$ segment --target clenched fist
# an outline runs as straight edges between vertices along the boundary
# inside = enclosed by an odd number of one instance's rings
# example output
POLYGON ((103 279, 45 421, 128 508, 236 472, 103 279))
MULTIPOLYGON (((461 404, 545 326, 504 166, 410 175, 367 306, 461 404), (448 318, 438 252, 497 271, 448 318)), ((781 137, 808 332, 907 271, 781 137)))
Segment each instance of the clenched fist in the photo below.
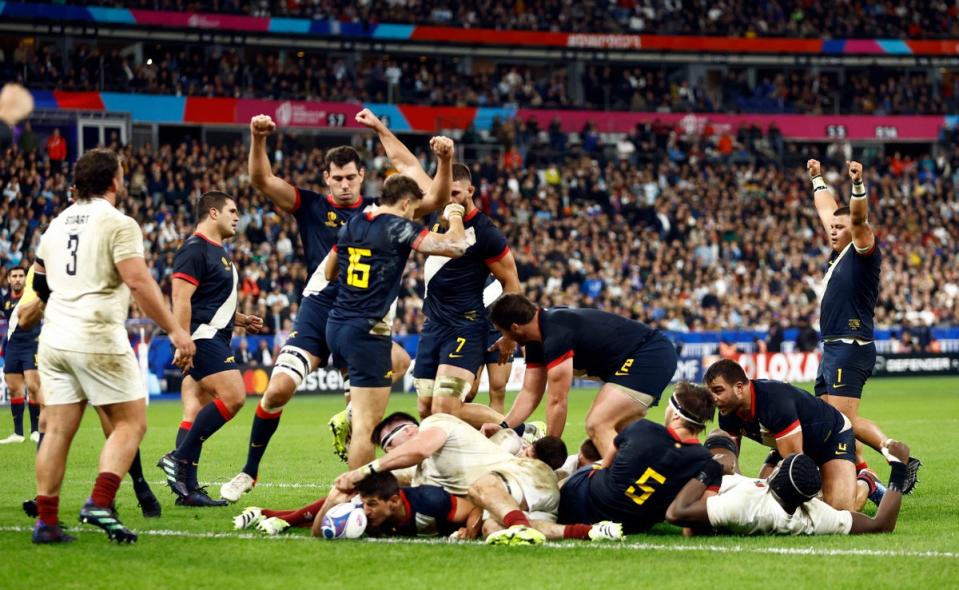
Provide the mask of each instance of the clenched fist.
POLYGON ((251 134, 256 138, 265 138, 272 134, 276 130, 276 125, 269 115, 260 115, 255 116, 251 119, 250 126, 251 134))
POLYGON ((383 125, 382 121, 370 110, 365 108, 355 115, 356 122, 368 128, 376 130, 383 125))
POLYGON ((863 167, 860 162, 852 161, 847 161, 848 171, 850 178, 854 184, 858 184, 862 182, 863 174, 863 167))
POLYGON ((454 147, 453 139, 443 136, 435 136, 430 141, 430 146, 435 155, 440 159, 443 160, 451 159, 453 157, 454 147))
POLYGON ((810 178, 821 175, 821 163, 817 160, 811 159, 807 161, 807 170, 810 178))

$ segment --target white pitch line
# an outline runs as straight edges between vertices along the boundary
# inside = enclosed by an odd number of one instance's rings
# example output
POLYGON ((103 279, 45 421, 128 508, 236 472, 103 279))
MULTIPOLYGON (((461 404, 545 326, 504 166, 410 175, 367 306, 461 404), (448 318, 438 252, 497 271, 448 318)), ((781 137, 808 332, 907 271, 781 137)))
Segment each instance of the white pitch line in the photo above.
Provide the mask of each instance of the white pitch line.
MULTIPOLYGON (((809 547, 753 547, 738 545, 729 546, 697 544, 693 545, 673 545, 638 542, 592 544, 571 542, 546 544, 548 549, 573 549, 634 551, 737 553, 831 557, 855 557, 959 559, 959 552, 879 550, 867 549, 833 549, 809 547)), ((238 532, 199 532, 162 529, 146 529, 135 531, 142 536, 173 537, 205 539, 224 539, 286 541, 320 541, 311 537, 299 535, 282 535, 273 537, 261 534, 238 532)), ((478 543, 451 543, 443 539, 419 539, 392 538, 388 539, 363 539, 368 543, 407 545, 453 545, 478 546, 478 543)), ((32 528, 19 526, 0 527, 0 533, 30 533, 32 528)), ((71 528, 70 534, 80 533, 103 534, 93 529, 71 528)))

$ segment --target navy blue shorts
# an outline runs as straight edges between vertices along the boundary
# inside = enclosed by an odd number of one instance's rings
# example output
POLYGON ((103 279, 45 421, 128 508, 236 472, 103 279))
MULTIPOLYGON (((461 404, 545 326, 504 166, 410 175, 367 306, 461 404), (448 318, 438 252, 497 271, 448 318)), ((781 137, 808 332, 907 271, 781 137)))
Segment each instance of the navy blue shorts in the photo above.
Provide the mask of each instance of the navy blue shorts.
POLYGON ((654 400, 652 406, 658 405, 660 397, 675 375, 678 359, 675 346, 664 336, 656 334, 631 353, 623 356, 616 363, 620 368, 601 379, 606 383, 611 383, 652 396, 654 400))
POLYGON ((420 379, 434 379, 440 365, 449 365, 465 369, 475 374, 484 363, 488 326, 485 322, 475 322, 458 327, 446 325, 431 321, 427 321, 422 330, 417 348, 414 369, 414 377, 420 379))
MULTIPOLYGON (((319 367, 326 367, 329 363, 331 351, 327 341, 326 328, 331 305, 316 295, 310 295, 302 299, 300 307, 294 322, 293 330, 285 344, 303 349, 319 359, 319 367)), ((342 366, 334 364, 338 369, 342 366)))
POLYGON ((829 461, 836 459, 844 459, 856 464, 855 449, 856 438, 853 430, 851 427, 841 432, 832 434, 825 442, 811 445, 804 445, 803 452, 812 458, 816 463, 820 467, 829 461))
POLYGON ((863 345, 854 343, 834 342, 825 342, 822 357, 815 384, 815 392, 817 396, 826 395, 860 398, 866 381, 871 375, 874 369, 876 360, 876 348, 874 343, 863 345))
POLYGON ((37 370, 37 358, 38 344, 35 340, 24 342, 17 339, 8 341, 4 355, 4 373, 11 374, 22 374, 26 371, 33 370, 37 370))
POLYGON ((193 367, 185 373, 198 382, 211 375, 226 371, 239 369, 230 346, 230 342, 220 338, 215 338, 195 340, 196 354, 193 360, 193 367))
POLYGON ((369 334, 369 325, 339 322, 331 320, 326 325, 326 339, 332 352, 334 367, 347 367, 351 387, 389 387, 392 382, 392 362, 391 358, 392 340, 389 336, 369 334))
POLYGON ((593 515, 590 509, 592 503, 589 491, 589 477, 594 470, 592 466, 585 466, 574 472, 566 481, 560 489, 560 502, 558 512, 557 522, 563 524, 593 523, 593 515))

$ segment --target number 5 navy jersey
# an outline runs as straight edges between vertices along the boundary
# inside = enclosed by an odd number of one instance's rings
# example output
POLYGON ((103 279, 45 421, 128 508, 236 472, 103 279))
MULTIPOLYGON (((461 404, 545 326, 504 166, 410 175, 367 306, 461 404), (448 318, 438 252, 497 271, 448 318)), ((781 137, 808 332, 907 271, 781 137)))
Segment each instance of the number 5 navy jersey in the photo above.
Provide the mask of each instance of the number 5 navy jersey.
POLYGON ((194 340, 210 339, 216 337, 230 341, 238 299, 237 292, 238 274, 227 252, 221 244, 213 241, 197 232, 187 239, 176 254, 173 267, 173 279, 181 279, 192 284, 197 288, 191 296, 191 333, 194 340))
POLYGON ((366 213, 351 218, 342 229, 336 247, 339 269, 338 280, 339 286, 334 306, 329 319, 338 321, 359 320, 377 333, 390 334, 392 321, 389 317, 393 302, 397 298, 403 273, 410 253, 429 232, 422 225, 395 215, 366 213))

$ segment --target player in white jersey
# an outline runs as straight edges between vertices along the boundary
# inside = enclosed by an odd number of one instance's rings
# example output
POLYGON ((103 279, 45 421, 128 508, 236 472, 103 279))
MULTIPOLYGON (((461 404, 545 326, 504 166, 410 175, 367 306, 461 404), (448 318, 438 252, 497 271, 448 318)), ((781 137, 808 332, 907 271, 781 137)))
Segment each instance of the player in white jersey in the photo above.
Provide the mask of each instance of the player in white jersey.
POLYGON ((733 440, 721 432, 712 434, 707 442, 717 461, 708 463, 701 474, 687 483, 667 510, 667 521, 699 531, 704 527, 740 535, 765 534, 800 535, 852 534, 891 532, 895 528, 901 504, 902 492, 908 471, 909 449, 902 443, 893 441, 888 447, 887 457, 892 468, 889 485, 874 518, 858 512, 836 509, 815 497, 821 489, 821 477, 814 460, 803 454, 794 454, 784 459, 777 469, 765 480, 746 477, 736 473, 725 475, 719 488, 707 488, 705 482, 713 481, 725 465, 738 472, 733 440))
POLYGON ((383 419, 373 431, 371 440, 388 453, 381 458, 340 476, 334 485, 340 490, 349 494, 370 474, 416 466, 412 485, 437 485, 454 495, 467 497, 474 505, 487 511, 489 518, 486 530, 498 530, 486 540, 492 544, 540 544, 547 538, 564 538, 617 539, 623 536, 613 523, 562 526, 554 524, 560 496, 554 469, 563 463, 567 456, 565 445, 556 437, 543 437, 532 445, 526 457, 515 457, 462 420, 448 414, 432 414, 420 424, 410 415, 398 412, 383 419))
POLYGON ((170 335, 181 369, 190 368, 196 348, 187 332, 177 325, 145 263, 142 233, 137 223, 116 209, 117 200, 125 194, 123 170, 119 157, 109 149, 93 149, 80 157, 74 169, 78 200, 54 219, 40 240, 35 267, 34 287, 46 306, 38 351, 41 381, 45 394, 46 433, 36 460, 38 520, 32 536, 35 543, 56 543, 74 540, 63 532, 59 522, 59 496, 65 469, 66 457, 87 403, 102 409, 114 427, 101 452, 98 475, 91 496, 80 512, 80 521, 104 528, 111 541, 136 542, 137 535, 123 526, 112 506, 119 483, 129 468, 146 428, 145 400, 146 390, 125 329, 131 294, 140 308, 170 335))

